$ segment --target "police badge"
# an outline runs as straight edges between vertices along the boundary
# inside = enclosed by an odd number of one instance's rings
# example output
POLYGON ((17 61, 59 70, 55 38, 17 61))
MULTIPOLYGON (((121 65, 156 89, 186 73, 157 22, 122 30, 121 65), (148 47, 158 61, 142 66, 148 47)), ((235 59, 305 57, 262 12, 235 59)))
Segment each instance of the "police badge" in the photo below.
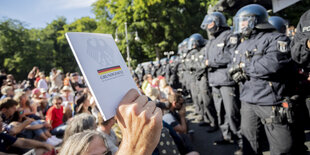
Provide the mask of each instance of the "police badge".
POLYGON ((230 43, 232 44, 236 44, 237 42, 237 37, 230 37, 230 43))
POLYGON ((277 49, 281 52, 285 53, 288 52, 288 43, 285 41, 277 41, 277 49))

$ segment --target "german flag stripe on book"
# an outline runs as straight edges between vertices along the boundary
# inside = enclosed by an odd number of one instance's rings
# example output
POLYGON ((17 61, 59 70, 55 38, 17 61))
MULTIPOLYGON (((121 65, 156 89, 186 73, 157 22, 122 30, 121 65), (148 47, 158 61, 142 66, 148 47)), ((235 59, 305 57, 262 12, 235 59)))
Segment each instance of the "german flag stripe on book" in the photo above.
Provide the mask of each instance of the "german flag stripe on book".
POLYGON ((111 67, 98 70, 97 71, 99 75, 101 75, 113 72, 121 70, 121 67, 119 66, 115 66, 111 67))

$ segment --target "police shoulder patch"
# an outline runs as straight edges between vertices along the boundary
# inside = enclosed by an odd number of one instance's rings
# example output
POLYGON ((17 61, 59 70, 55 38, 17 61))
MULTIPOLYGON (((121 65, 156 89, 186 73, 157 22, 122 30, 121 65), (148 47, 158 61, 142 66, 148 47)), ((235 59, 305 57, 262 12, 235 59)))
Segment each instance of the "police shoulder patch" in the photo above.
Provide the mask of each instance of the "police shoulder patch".
POLYGON ((288 52, 288 43, 285 41, 277 41, 277 49, 281 52, 286 53, 284 52, 288 52))
POLYGON ((233 37, 235 36, 231 37, 230 38, 230 43, 232 44, 236 44, 237 42, 237 37, 233 37))

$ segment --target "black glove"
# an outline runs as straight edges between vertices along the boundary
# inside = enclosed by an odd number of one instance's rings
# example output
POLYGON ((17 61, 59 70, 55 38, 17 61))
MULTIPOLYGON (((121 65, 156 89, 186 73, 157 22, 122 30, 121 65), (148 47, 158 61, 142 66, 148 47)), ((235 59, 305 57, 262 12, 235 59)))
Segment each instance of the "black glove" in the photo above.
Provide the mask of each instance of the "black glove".
POLYGON ((241 68, 240 69, 239 65, 235 65, 231 67, 228 71, 229 74, 232 79, 232 77, 233 75, 238 72, 243 72, 241 68))
POLYGON ((236 83, 243 82, 247 80, 248 80, 248 76, 243 72, 241 71, 239 71, 235 73, 232 75, 232 78, 236 83))

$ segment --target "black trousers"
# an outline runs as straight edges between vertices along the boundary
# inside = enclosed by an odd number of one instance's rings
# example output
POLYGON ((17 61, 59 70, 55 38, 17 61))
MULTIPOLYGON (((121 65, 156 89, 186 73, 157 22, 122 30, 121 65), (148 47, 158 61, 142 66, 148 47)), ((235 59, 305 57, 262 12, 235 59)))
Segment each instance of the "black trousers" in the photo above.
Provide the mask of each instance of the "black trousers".
POLYGON ((260 143, 259 129, 263 124, 265 131, 270 147, 270 155, 291 154, 293 141, 292 138, 292 133, 288 124, 270 122, 265 120, 270 120, 272 113, 272 106, 261 106, 244 102, 242 102, 241 107, 241 130, 243 137, 243 154, 246 155, 262 154, 260 143))

